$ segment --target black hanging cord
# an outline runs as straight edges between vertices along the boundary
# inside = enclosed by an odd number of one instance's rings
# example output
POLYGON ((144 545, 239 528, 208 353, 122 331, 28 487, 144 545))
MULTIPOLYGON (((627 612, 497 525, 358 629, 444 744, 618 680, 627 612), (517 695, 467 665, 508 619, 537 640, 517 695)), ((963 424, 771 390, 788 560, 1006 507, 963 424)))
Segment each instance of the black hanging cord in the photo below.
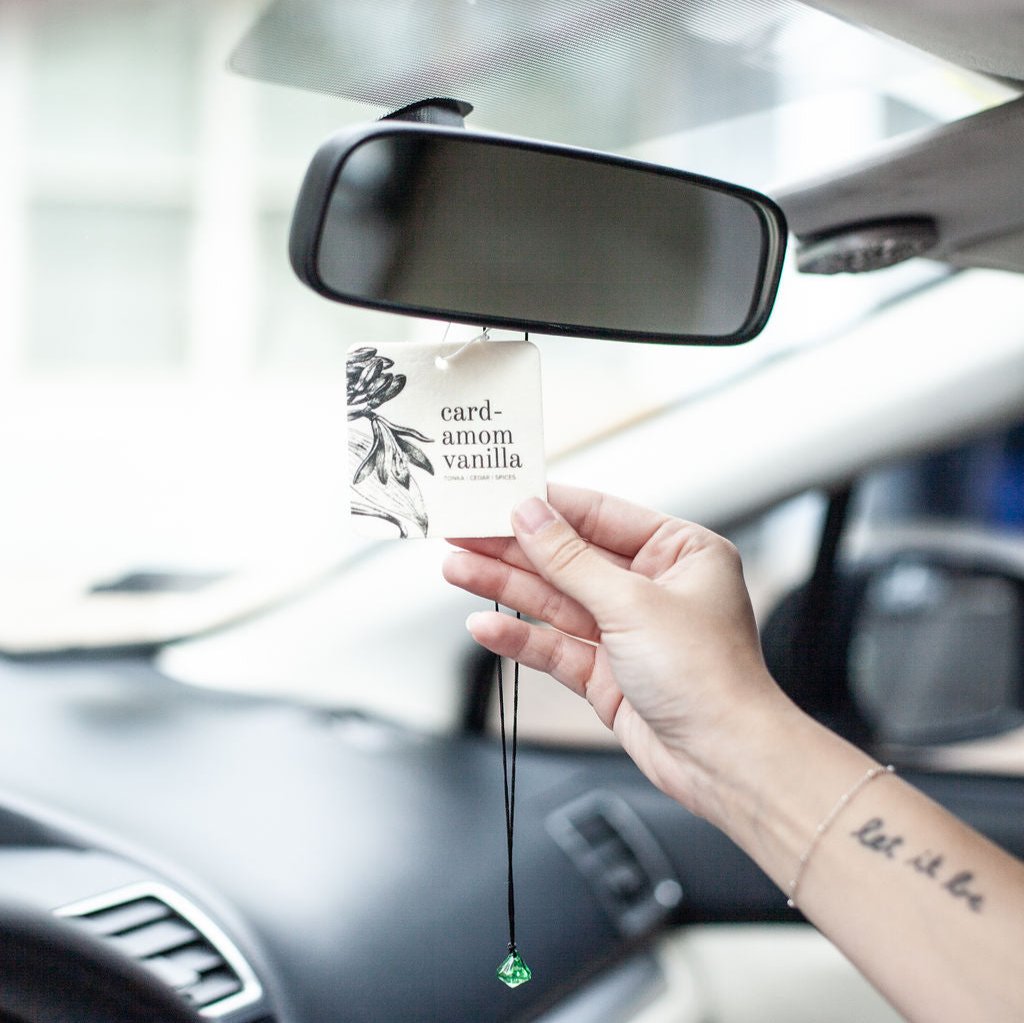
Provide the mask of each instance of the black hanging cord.
MULTIPOLYGON (((508 949, 510 954, 517 954, 515 935, 515 910, 513 856, 516 777, 519 686, 519 663, 514 661, 511 743, 510 756, 507 738, 505 716, 504 685, 502 659, 499 655, 497 665, 497 671, 500 731, 501 736, 507 845, 507 883, 509 938, 508 949)), ((500 613, 500 605, 495 601, 495 611, 500 613)), ((521 620, 521 613, 517 611, 516 618, 521 620)))

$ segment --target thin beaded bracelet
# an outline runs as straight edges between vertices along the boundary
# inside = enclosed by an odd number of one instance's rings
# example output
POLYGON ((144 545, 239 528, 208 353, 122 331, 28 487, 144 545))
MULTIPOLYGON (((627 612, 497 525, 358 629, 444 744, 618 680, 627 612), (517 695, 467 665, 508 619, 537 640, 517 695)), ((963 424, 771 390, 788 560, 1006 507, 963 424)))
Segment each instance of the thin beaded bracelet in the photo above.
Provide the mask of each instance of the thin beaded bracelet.
POLYGON ((820 841, 842 811, 856 796, 863 788, 880 775, 895 772, 895 766, 891 765, 875 765, 866 772, 853 787, 843 794, 818 826, 807 847, 799 859, 796 872, 789 885, 789 894, 786 904, 791 908, 796 908, 796 898, 799 885, 808 862, 820 841))

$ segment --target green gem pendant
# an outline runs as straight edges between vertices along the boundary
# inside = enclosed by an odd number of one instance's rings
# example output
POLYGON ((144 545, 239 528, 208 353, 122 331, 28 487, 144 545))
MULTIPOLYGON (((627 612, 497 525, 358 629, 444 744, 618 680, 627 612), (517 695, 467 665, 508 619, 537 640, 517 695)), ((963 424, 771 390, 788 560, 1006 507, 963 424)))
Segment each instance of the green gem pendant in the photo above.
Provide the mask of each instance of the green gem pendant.
POLYGON ((532 972, 522 959, 518 953, 514 951, 509 954, 499 967, 497 971, 497 977, 510 988, 515 988, 531 980, 532 972))

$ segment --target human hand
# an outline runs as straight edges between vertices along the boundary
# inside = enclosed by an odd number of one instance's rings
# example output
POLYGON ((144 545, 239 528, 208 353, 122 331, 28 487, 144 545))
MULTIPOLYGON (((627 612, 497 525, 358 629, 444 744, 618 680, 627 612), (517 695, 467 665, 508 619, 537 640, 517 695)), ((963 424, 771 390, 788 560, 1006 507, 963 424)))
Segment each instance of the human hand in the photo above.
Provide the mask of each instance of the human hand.
POLYGON ((720 788, 735 760, 742 760, 744 741, 789 706, 765 667, 739 557, 732 544, 707 529, 591 491, 551 485, 549 505, 535 499, 520 504, 513 516, 514 538, 452 540, 465 550, 449 555, 443 570, 447 581, 552 626, 547 628, 488 611, 472 614, 466 624, 475 639, 491 651, 547 673, 590 702, 603 723, 612 729, 624 748, 653 782, 696 812, 717 821, 722 817, 720 788))

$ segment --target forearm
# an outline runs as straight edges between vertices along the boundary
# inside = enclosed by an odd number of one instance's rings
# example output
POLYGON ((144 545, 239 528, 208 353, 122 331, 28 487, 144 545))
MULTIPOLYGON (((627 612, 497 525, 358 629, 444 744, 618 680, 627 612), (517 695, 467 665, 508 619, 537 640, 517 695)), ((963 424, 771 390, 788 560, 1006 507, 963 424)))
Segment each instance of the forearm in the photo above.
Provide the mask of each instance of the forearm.
POLYGON ((910 1021, 1018 1021, 1024 1018, 1024 982, 1019 951, 1024 947, 1024 867, 896 776, 885 773, 874 777, 832 816, 826 831, 815 839, 819 825, 829 820, 841 797, 865 778, 875 761, 788 705, 779 706, 758 744, 748 745, 748 760, 718 777, 722 814, 717 823, 758 862, 788 896, 792 880, 799 875, 798 908, 836 944, 910 1021), (802 872, 799 857, 814 845, 802 872))

